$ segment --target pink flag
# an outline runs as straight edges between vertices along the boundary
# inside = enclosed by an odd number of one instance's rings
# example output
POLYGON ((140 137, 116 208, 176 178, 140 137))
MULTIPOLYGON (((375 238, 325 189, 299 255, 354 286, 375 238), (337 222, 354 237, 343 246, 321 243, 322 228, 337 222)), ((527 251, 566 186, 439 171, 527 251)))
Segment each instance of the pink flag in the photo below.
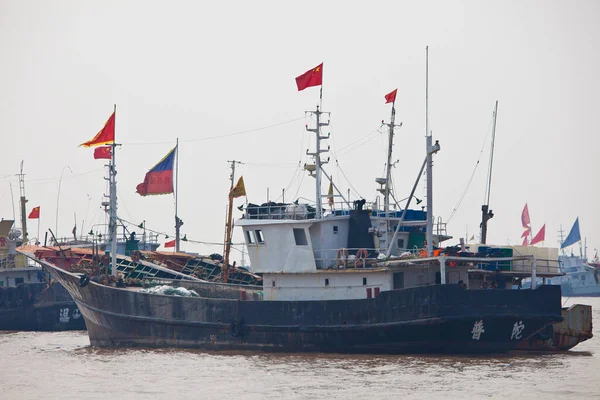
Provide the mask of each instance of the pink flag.
POLYGON ((522 219, 522 224, 523 228, 529 228, 530 226, 530 218, 528 210, 528 207, 527 202, 522 212, 521 221, 522 219))
POLYGON ((526 236, 523 241, 522 246, 526 246, 524 247, 528 246, 528 240, 527 236, 526 236))
POLYGON ((530 233, 531 230, 530 229, 526 229, 523 233, 521 237, 521 238, 526 237, 528 237, 530 233))
POLYGON ((545 223, 540 230, 533 239, 532 239, 530 244, 533 245, 540 242, 544 241, 545 237, 545 223))

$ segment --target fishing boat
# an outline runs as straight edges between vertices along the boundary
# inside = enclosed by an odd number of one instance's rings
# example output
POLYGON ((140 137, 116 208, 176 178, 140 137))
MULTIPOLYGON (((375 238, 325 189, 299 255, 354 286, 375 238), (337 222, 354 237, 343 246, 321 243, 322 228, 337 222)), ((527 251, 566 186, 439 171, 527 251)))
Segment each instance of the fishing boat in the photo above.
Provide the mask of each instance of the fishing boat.
MULTIPOLYGON (((242 229, 253 271, 263 276, 263 286, 207 283, 182 280, 172 284, 201 293, 198 297, 167 296, 93 281, 84 274, 70 272, 21 248, 22 253, 43 265, 65 286, 78 305, 86 321, 90 342, 94 346, 143 346, 280 351, 359 352, 393 353, 398 352, 430 352, 489 353, 509 351, 553 322, 562 320, 560 287, 546 285, 532 290, 481 290, 473 272, 481 271, 480 265, 502 261, 507 259, 449 256, 436 248, 444 235, 434 235, 432 191, 432 156, 441 149, 426 127, 426 156, 405 206, 397 212, 391 210, 393 195, 391 183, 390 164, 395 122, 395 101, 392 105, 387 170, 387 177, 376 180, 384 186, 383 209, 378 203, 368 204, 363 200, 348 202, 326 172, 320 155, 326 151, 321 142, 329 138, 320 132, 328 124, 320 107, 311 112, 316 120, 315 126, 306 128, 315 134, 314 164, 306 165, 306 169, 315 179, 315 202, 310 204, 296 203, 248 207, 235 225, 242 229), (427 209, 422 219, 410 217, 410 203, 425 167, 428 180, 427 209), (411 232, 424 232, 423 254, 406 251, 411 232), (321 181, 324 176, 337 193, 322 194, 321 181), (330 211, 323 208, 323 198, 329 199, 330 211), (335 198, 342 200, 335 208, 335 198)), ((234 187, 232 173, 232 187, 230 191, 224 265, 228 266, 231 237, 233 199, 245 192, 242 177, 234 187)), ((510 268, 535 276, 536 260, 530 257, 513 257, 510 268)), ((320 85, 320 79, 312 79, 322 71, 322 65, 296 79, 309 77, 309 86, 320 85)), ((228 268, 223 269, 223 282, 228 282, 228 268)), ((110 172, 116 173, 113 157, 110 172)), ((112 265, 116 264, 113 244, 112 265)), ((111 207, 116 199, 111 191, 111 207)))
POLYGON ((47 273, 38 265, 28 262, 27 258, 21 254, 17 253, 16 248, 23 240, 21 230, 13 228, 14 220, 1 220, 0 225, 0 330, 52 331, 73 330, 80 330, 85 329, 85 322, 75 303, 64 287, 57 282, 51 281, 47 273))

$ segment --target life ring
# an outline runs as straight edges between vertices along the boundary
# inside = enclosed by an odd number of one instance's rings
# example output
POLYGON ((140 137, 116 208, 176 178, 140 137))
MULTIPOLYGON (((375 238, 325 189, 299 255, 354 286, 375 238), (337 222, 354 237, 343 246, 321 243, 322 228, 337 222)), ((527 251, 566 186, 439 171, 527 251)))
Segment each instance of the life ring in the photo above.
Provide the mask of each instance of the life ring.
POLYGON ((368 258, 368 253, 366 249, 359 249, 356 254, 355 259, 355 267, 359 268, 364 267, 366 263, 365 259, 368 258))
POLYGON ((345 265, 346 261, 348 260, 349 254, 348 250, 345 248, 342 248, 338 249, 336 258, 337 260, 337 264, 340 265, 345 265), (343 258, 342 256, 343 254, 343 258))
POLYGON ((80 287, 84 287, 88 285, 90 281, 90 280, 89 276, 85 275, 82 275, 79 280, 79 285, 80 287))

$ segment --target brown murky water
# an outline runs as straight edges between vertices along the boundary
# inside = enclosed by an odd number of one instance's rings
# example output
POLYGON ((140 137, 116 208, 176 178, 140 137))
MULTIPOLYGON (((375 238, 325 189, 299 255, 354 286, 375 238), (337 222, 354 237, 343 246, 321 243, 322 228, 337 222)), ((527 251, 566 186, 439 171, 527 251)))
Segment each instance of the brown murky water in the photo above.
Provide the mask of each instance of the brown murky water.
POLYGON ((568 352, 554 354, 520 353, 498 356, 360 356, 309 354, 218 353, 176 350, 110 349, 91 348, 85 332, 40 333, 24 332, 0 332, 0 399, 249 399, 310 399, 455 398, 600 398, 600 298, 564 298, 566 305, 578 303, 593 305, 594 337, 568 352))

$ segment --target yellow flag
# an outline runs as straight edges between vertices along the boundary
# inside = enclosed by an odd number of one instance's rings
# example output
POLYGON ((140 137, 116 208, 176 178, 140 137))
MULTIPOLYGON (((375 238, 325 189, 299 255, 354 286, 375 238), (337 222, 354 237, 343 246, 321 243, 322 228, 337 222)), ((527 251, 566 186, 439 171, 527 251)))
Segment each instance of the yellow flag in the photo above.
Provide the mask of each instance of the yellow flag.
POLYGON ((229 195, 232 198, 234 198, 242 196, 246 196, 245 186, 244 184, 243 177, 240 177, 237 183, 233 189, 231 191, 229 195))

